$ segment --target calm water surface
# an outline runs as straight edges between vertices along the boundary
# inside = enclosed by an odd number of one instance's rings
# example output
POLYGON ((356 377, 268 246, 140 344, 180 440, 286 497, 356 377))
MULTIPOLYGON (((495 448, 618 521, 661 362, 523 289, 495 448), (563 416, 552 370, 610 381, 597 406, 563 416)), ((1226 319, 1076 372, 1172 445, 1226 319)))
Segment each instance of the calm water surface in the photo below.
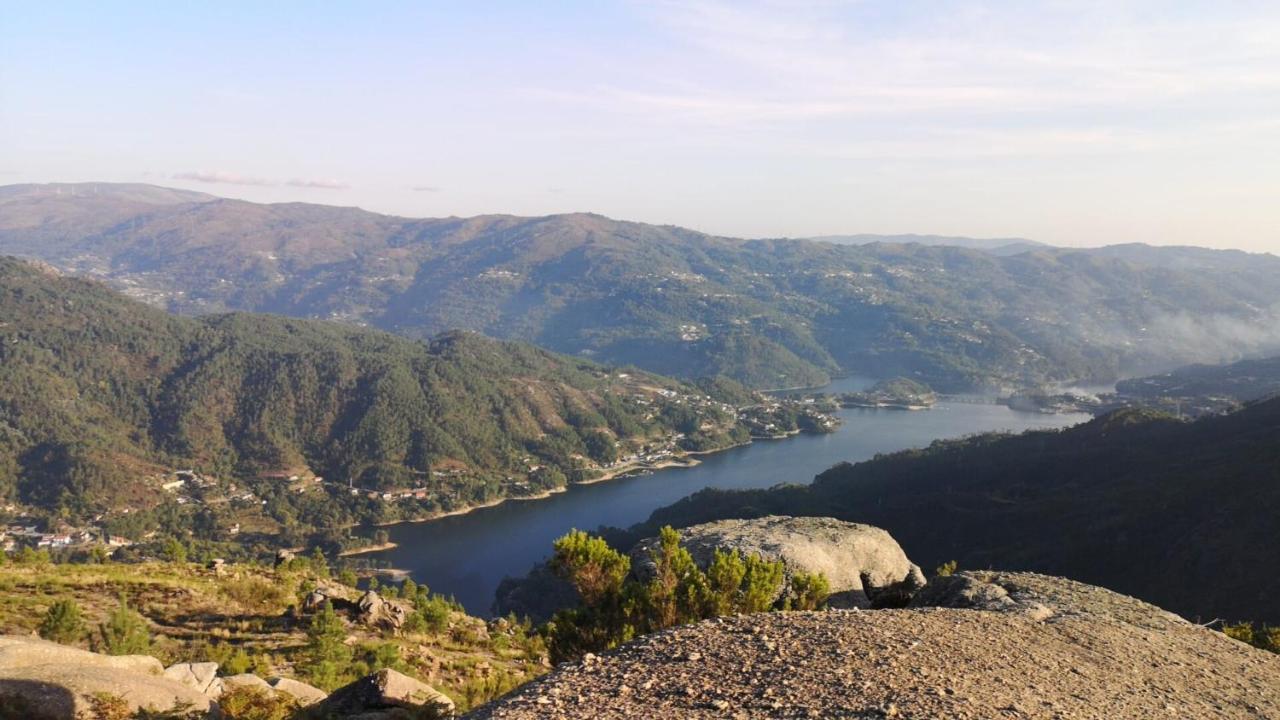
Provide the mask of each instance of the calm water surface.
MULTIPOLYGON (((488 616, 496 587, 504 576, 521 575, 548 554, 553 540, 573 528, 592 530, 602 525, 624 527, 645 520, 652 511, 704 488, 765 488, 780 483, 805 483, 837 462, 865 460, 878 453, 928 445, 932 440, 994 430, 1021 431, 1025 429, 1067 426, 1088 420, 1088 415, 1046 415, 1016 412, 1002 406, 943 402, 930 411, 913 412, 848 408, 839 412, 844 422, 837 432, 825 435, 802 435, 778 441, 758 441, 744 447, 702 457, 702 464, 692 468, 674 468, 570 489, 543 500, 513 501, 465 514, 423 523, 406 523, 387 528, 397 548, 368 556, 409 571, 417 582, 427 583, 433 591, 453 595, 473 614, 488 616)), ((870 383, 863 378, 844 379, 824 389, 835 392, 861 389, 870 383)))

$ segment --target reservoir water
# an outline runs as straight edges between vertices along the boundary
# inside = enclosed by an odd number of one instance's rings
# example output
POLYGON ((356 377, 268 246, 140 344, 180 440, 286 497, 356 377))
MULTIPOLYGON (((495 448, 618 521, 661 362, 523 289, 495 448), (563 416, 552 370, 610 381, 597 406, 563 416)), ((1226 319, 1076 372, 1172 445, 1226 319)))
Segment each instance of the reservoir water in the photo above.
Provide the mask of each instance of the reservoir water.
MULTIPOLYGON (((878 453, 925 446, 935 440, 980 432, 1069 426, 1089 419, 1085 414, 1048 415, 1013 411, 1003 406, 942 401, 930 411, 841 409, 843 424, 834 434, 801 435, 783 440, 763 441, 704 457, 697 467, 664 469, 650 474, 579 486, 544 499, 507 502, 465 514, 427 522, 398 524, 387 529, 398 547, 368 556, 409 572, 416 582, 426 583, 433 591, 456 597, 472 614, 488 617, 496 588, 504 576, 522 575, 548 554, 553 540, 573 528, 593 530, 602 525, 625 527, 646 519, 652 511, 704 488, 765 488, 781 483, 808 483, 817 474, 839 462, 867 460, 878 453)), ((841 380, 823 390, 838 392, 860 389, 869 384, 864 378, 841 380)))

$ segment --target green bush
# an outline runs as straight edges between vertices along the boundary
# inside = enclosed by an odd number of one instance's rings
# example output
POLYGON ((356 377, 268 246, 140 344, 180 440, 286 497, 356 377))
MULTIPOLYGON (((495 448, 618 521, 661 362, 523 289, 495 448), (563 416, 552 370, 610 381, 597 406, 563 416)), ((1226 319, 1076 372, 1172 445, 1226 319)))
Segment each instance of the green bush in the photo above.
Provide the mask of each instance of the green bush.
POLYGON ((312 619, 307 633, 308 637, 303 668, 312 683, 325 690, 330 691, 338 687, 348 671, 352 658, 352 650, 345 643, 347 633, 346 626, 334 611, 330 602, 326 601, 320 610, 312 619))
POLYGON ((299 708, 297 702, 286 693, 271 693, 261 688, 251 687, 237 687, 222 694, 218 699, 218 705, 225 720, 287 720, 294 717, 299 708))
POLYGON ((824 606, 830 593, 829 583, 825 576, 820 573, 814 574, 800 572, 793 575, 790 586, 790 594, 788 599, 791 609, 800 611, 807 610, 815 610, 824 606))
POLYGON ((105 622, 99 624, 97 634, 92 643, 94 651, 110 655, 122 655, 145 654, 150 650, 151 638, 148 623, 139 613, 130 608, 125 598, 121 597, 118 607, 111 612, 105 622))
POLYGON ((83 637, 85 629, 83 617, 80 608, 74 599, 66 598, 56 602, 47 610, 38 630, 40 637, 56 642, 66 644, 73 644, 83 637))
MULTIPOLYGON (((778 602, 785 579, 783 564, 733 552, 717 551, 705 573, 697 565, 688 551, 679 545, 679 534, 671 527, 663 527, 652 553, 653 576, 645 583, 627 579, 631 560, 609 547, 605 541, 575 530, 556 541, 551 568, 574 586, 582 600, 581 607, 559 611, 541 630, 553 662, 557 662, 615 646, 641 634, 724 614, 780 609, 778 602)), ((782 599, 783 606, 798 604, 806 609, 821 606, 829 590, 823 575, 802 575, 794 596, 782 599)))

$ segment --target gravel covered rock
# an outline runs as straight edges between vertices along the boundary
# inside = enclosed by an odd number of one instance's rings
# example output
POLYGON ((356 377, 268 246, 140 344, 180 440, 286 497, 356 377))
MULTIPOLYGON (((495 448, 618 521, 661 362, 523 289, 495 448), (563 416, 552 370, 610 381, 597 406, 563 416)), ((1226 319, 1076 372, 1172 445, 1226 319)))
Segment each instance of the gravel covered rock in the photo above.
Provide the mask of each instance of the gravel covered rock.
POLYGON ((1025 573, 961 573, 936 588, 940 597, 970 597, 972 603, 956 607, 918 606, 909 609, 771 613, 715 619, 642 638, 616 650, 569 664, 466 717, 477 719, 590 718, 604 720, 651 718, 1009 718, 1078 719, 1149 718, 1280 718, 1280 657, 1248 646, 1132 598, 1067 580, 1025 573))

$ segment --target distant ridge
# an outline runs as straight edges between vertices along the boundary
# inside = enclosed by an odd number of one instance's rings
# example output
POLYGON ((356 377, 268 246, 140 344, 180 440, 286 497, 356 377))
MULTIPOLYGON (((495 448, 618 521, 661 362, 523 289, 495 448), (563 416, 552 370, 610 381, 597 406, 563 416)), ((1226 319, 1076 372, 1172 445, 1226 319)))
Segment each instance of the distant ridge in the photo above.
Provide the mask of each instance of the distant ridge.
POLYGON ((975 240, 922 236, 859 236, 870 244, 726 238, 677 227, 614 220, 591 212, 533 217, 501 215, 423 219, 383 215, 356 208, 296 203, 262 204, 148 186, 89 184, 0 187, 0 252, 40 260, 67 272, 102 278, 137 299, 186 315, 241 310, 337 320, 423 339, 455 327, 538 344, 553 350, 688 378, 720 374, 765 389, 821 385, 839 374, 913 378, 941 391, 1008 390, 1054 382, 1102 382, 1195 362, 1218 362, 1280 352, 1280 260, 1271 255, 1179 248, 1064 249, 1010 239, 975 240), (973 242, 994 249, 936 246, 933 242, 973 242))
POLYGON ((898 234, 890 235, 868 234, 811 236, 806 240, 846 245, 866 245, 878 243, 897 244, 916 244, 934 247, 957 247, 987 252, 998 255, 1011 255, 1036 249, 1052 247, 1046 244, 1023 238, 975 238, 969 237, 920 234, 898 234))

